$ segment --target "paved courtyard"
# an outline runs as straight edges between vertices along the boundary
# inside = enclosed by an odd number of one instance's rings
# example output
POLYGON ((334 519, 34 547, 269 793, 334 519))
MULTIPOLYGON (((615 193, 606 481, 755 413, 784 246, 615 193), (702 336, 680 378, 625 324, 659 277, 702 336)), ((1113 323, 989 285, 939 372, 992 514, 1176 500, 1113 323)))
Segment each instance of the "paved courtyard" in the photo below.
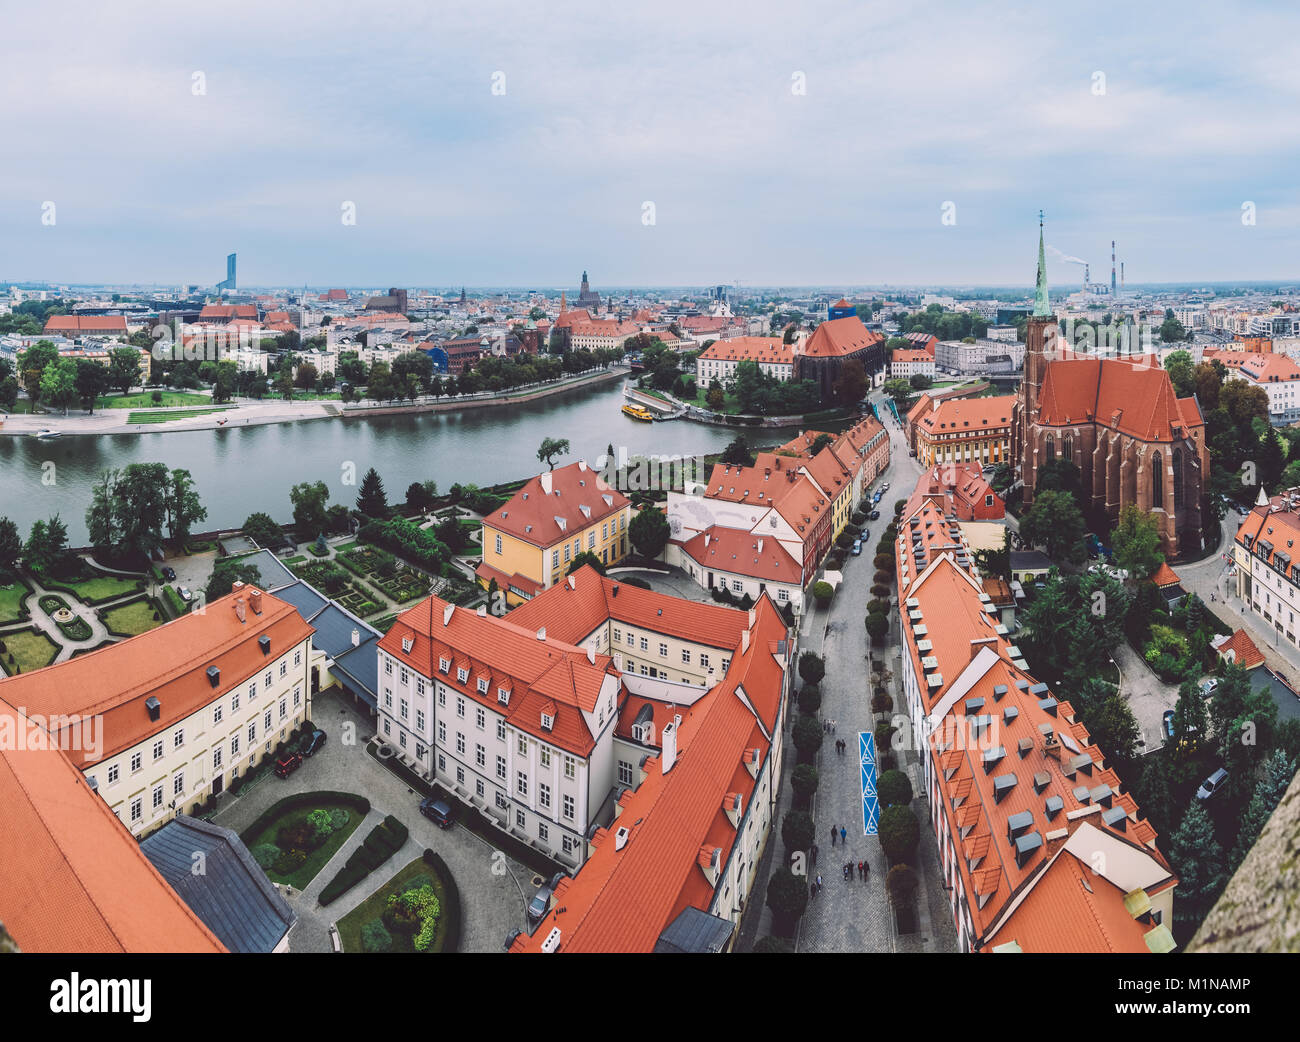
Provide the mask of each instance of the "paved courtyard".
POLYGON ((238 797, 225 796, 213 823, 238 831, 247 827, 265 810, 288 794, 317 790, 347 791, 364 796, 371 802, 370 814, 305 889, 286 896, 299 918, 290 935, 290 948, 295 951, 332 952, 329 928, 388 881, 391 876, 430 847, 441 855, 455 878, 462 904, 461 952, 500 952, 508 933, 525 928, 525 907, 534 890, 531 870, 499 851, 459 824, 442 831, 418 812, 419 795, 366 751, 365 742, 373 733, 373 725, 333 689, 318 694, 313 702, 312 720, 330 735, 325 747, 286 780, 267 774, 238 797), (367 832, 391 813, 411 830, 407 842, 390 860, 327 908, 317 904, 317 895, 367 836, 367 832), (346 741, 349 723, 355 741, 346 741))

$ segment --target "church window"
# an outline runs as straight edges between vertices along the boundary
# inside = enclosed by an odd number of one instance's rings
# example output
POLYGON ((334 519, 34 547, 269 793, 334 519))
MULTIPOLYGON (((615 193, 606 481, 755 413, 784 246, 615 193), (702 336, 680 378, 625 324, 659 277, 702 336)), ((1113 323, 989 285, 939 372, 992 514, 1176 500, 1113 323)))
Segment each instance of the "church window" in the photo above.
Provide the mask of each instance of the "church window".
POLYGON ((1163 461, 1161 453, 1157 452, 1153 455, 1152 468, 1152 507, 1159 507, 1163 505, 1163 461))

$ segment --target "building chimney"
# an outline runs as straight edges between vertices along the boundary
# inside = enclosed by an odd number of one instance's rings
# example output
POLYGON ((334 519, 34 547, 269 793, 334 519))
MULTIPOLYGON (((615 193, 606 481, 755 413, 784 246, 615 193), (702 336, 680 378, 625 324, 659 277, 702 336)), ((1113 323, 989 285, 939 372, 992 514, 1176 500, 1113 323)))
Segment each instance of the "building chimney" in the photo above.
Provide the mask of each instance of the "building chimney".
POLYGON ((757 551, 761 554, 763 550, 764 540, 760 537, 757 543, 757 551))
POLYGON ((238 580, 232 583, 232 592, 237 593, 243 589, 246 583, 238 580))
POLYGON ((262 602, 262 591, 251 587, 248 597, 249 604, 254 614, 260 615, 262 611, 261 600, 262 602))
POLYGON ((665 724, 661 732, 661 772, 666 775, 674 766, 676 758, 676 720, 665 724))
POLYGON ((243 597, 237 597, 234 602, 234 607, 235 613, 241 623, 246 623, 246 603, 243 597))
POLYGON ((547 495, 551 495, 553 484, 553 475, 550 471, 540 474, 540 481, 543 491, 547 495))
POLYGON ((359 647, 360 641, 360 633, 358 628, 354 627, 351 632, 351 643, 354 648, 359 647))
POLYGON ((546 628, 542 627, 537 630, 536 635, 536 639, 539 641, 546 641, 546 628))
POLYGON ((444 627, 448 626, 453 615, 455 604, 447 603, 444 609, 444 627))
POLYGON ((569 574, 567 577, 567 582, 568 588, 572 590, 576 588, 576 576, 573 574, 569 574))
POLYGON ((580 472, 585 472, 587 469, 587 464, 584 458, 578 461, 578 468, 580 472))

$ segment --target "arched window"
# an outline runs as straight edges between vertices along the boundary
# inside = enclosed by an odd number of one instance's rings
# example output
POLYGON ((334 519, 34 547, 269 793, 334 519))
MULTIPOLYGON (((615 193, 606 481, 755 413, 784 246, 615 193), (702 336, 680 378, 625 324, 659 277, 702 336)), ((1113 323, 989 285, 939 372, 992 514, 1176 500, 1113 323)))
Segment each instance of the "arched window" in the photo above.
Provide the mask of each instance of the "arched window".
POLYGON ((1049 434, 1046 436, 1045 449, 1045 455, 1047 460, 1054 460, 1056 456, 1054 435, 1049 434))
POLYGON ((1073 441, 1072 434, 1066 434, 1063 439, 1063 458, 1073 462, 1073 441))
POLYGON ((1160 452, 1153 453, 1151 486, 1152 490, 1152 508, 1159 508, 1163 506, 1163 460, 1160 452))
POLYGON ((1173 480, 1174 504, 1176 508, 1181 508, 1184 504, 1183 454, 1181 448, 1176 448, 1173 452, 1172 458, 1173 462, 1173 480))

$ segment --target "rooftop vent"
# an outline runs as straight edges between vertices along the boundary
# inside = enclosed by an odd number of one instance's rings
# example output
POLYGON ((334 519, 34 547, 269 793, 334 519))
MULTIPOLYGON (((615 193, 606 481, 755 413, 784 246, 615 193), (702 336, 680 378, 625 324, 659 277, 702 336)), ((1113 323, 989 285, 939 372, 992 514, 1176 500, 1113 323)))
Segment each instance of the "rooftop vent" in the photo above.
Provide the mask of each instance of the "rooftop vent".
POLYGON ((541 951, 548 954, 553 953, 559 950, 562 936, 561 931, 558 927, 553 927, 541 945, 541 951))
POLYGON ((1018 752, 1021 759, 1025 758, 1033 748, 1034 744, 1033 740, 1028 737, 1020 738, 1017 745, 1018 752))
POLYGON ((994 700, 999 701, 1008 693, 1008 685, 1000 684, 994 687, 993 692, 994 700))
POLYGON ((1122 806, 1115 806, 1103 812, 1102 819, 1105 824, 1120 831, 1126 831, 1127 813, 1122 806))
POLYGON ((615 850, 620 851, 626 846, 630 837, 630 831, 625 825, 617 829, 615 835, 615 850))
POLYGON ((1033 814, 1029 811, 1024 811, 1007 817, 1008 840, 1010 841, 1026 832, 1033 825, 1033 814))
POLYGON ((220 684, 220 669, 216 666, 211 666, 206 669, 206 675, 211 686, 215 688, 220 684))
POLYGON ((1015 854, 1018 867, 1023 867, 1030 859, 1036 851, 1042 847, 1042 838, 1039 833, 1035 832, 1018 837, 1015 841, 1015 854))
POLYGON ((1054 820, 1056 816, 1060 813, 1064 806, 1063 799, 1059 796, 1054 795, 1047 798, 1045 802, 1045 809, 1048 820, 1054 820))
POLYGON ((1076 770, 1082 770, 1085 775, 1092 776, 1093 761, 1090 755, 1086 753, 1081 753, 1070 760, 1070 766, 1076 770))
POLYGON ((985 705, 985 699, 977 697, 966 700, 965 706, 968 713, 975 713, 985 705))
POLYGON ((1014 788, 1017 782, 1016 775, 1008 773, 995 778, 993 785, 995 803, 1000 803, 1003 798, 1014 788))
POLYGON ((1073 795, 1078 803, 1084 805, 1090 804, 1090 791, 1087 786, 1080 785, 1073 789, 1073 795))
POLYGON ((1035 773, 1033 780, 1034 789, 1036 794, 1040 793, 1047 787, 1050 782, 1050 774, 1046 771, 1035 773))
POLYGON ((146 699, 145 704, 150 721, 157 722, 160 718, 161 705, 159 699, 153 695, 146 699))
POLYGON ((1040 700, 1038 704, 1039 708, 1056 717, 1058 703, 1055 697, 1049 696, 1040 700))
POLYGON ((1013 705, 1010 705, 1004 708, 1004 721, 1009 724, 1019 716, 1019 708, 1013 705))
POLYGON ((261 650, 263 655, 266 656, 270 654, 270 639, 268 635, 264 634, 259 636, 258 641, 258 645, 261 650))
POLYGON ((1090 795, 1091 801, 1104 807, 1111 807, 1113 792, 1108 784, 1103 783, 1091 790, 1090 795))
POLYGON ((1000 745, 985 751, 982 755, 982 760, 985 774, 987 774, 1006 756, 1006 751, 1004 747, 1000 745))

